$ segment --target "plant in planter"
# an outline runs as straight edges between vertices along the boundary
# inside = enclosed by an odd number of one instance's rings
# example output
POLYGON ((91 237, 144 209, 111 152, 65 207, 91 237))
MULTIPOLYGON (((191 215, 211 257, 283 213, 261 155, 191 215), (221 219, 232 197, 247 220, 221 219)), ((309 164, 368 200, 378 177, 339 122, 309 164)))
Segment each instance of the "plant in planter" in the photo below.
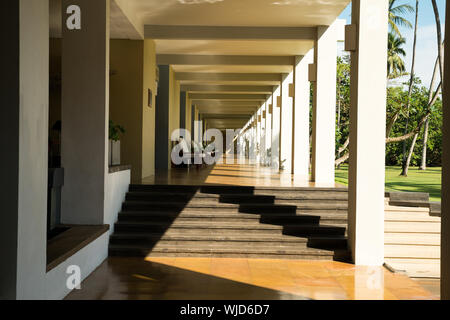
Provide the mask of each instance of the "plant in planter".
POLYGON ((121 125, 115 124, 111 119, 109 122, 109 142, 110 140, 109 149, 109 165, 111 166, 116 165, 120 165, 120 140, 122 135, 125 134, 125 130, 121 125))

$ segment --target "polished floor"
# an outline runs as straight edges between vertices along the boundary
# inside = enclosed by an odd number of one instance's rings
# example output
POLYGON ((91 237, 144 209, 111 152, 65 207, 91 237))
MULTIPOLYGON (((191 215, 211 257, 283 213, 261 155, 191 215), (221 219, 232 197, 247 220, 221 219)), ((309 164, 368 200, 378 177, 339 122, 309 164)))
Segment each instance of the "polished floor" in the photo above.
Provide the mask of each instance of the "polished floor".
POLYGON ((359 267, 345 263, 322 261, 274 260, 250 259, 198 258, 120 258, 114 257, 107 260, 82 283, 81 290, 75 290, 66 297, 70 300, 122 300, 126 299, 139 300, 208 300, 217 299, 228 300, 232 299, 243 300, 365 300, 414 300, 435 299, 439 298, 427 291, 416 282, 403 275, 393 273, 382 267, 359 267))
POLYGON ((142 184, 166 184, 189 185, 232 185, 245 186, 268 187, 339 187, 339 185, 334 184, 319 184, 310 182, 308 178, 294 175, 276 170, 256 164, 252 164, 243 160, 239 164, 237 159, 229 158, 213 166, 193 167, 189 169, 181 168, 174 168, 165 172, 159 172, 142 180, 142 184))

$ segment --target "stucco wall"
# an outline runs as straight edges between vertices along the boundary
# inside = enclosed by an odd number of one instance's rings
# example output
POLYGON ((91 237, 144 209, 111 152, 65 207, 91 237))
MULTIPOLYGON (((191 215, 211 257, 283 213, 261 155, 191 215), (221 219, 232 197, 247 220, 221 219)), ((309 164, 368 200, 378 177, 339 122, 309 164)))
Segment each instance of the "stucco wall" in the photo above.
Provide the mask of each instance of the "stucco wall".
POLYGON ((47 187, 48 112, 49 40, 48 38, 49 22, 48 1, 20 0, 20 94, 19 143, 18 226, 17 261, 17 289, 16 298, 21 299, 41 298, 45 276, 46 254, 47 187))
POLYGON ((110 225, 109 234, 112 234, 114 230, 114 225, 117 220, 118 214, 121 210, 122 204, 124 202, 126 193, 128 192, 129 186, 131 179, 131 174, 130 170, 126 170, 108 174, 107 181, 105 193, 105 203, 104 224, 110 225))
POLYGON ((132 165, 132 182, 139 182, 142 178, 153 174, 155 165, 155 118, 156 66, 155 45, 153 40, 111 40, 111 67, 112 71, 110 93, 110 119, 124 127, 126 132, 121 141, 121 163, 132 165), (153 90, 152 107, 148 107, 148 89, 153 90))

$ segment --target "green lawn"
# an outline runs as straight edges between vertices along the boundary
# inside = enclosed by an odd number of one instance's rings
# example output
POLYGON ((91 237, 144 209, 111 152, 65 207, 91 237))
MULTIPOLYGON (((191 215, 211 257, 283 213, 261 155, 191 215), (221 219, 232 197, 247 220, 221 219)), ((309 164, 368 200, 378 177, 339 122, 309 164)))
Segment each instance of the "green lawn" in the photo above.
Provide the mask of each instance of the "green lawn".
MULTIPOLYGON (((410 168, 408 177, 403 177, 399 175, 401 172, 401 167, 386 167, 386 191, 415 192, 425 192, 430 194, 430 201, 441 201, 441 180, 442 168, 429 168, 425 171, 419 171, 417 167, 412 167, 410 168)), ((348 184, 348 165, 343 165, 340 169, 336 170, 336 182, 346 185, 348 184)))

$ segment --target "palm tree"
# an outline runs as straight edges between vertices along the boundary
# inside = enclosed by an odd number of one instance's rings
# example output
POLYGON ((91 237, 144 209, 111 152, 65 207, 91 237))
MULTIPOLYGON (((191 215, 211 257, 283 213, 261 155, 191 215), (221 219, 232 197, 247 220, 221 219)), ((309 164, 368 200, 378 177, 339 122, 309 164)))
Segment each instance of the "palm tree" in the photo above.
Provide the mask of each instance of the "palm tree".
POLYGON ((404 75, 406 70, 405 64, 402 57, 406 57, 406 53, 403 47, 406 42, 405 38, 398 36, 391 31, 388 36, 388 58, 387 67, 388 75, 389 79, 393 79, 404 75))
MULTIPOLYGON (((407 111, 405 130, 404 134, 408 133, 409 120, 409 116, 411 105, 411 98, 415 75, 415 63, 416 57, 417 37, 419 14, 419 0, 416 0, 415 19, 414 33, 412 62, 411 67, 410 78, 408 94, 407 111)), ((403 152, 402 171, 401 176, 407 176, 409 168, 410 161, 412 157, 412 152, 414 151, 414 147, 417 140, 418 132, 414 138, 408 156, 406 154, 406 146, 407 142, 406 139, 403 143, 403 152)))
POLYGON ((411 5, 407 4, 395 5, 398 3, 397 0, 389 0, 389 24, 391 31, 395 33, 397 36, 401 37, 401 34, 399 30, 399 26, 403 27, 412 28, 412 24, 406 19, 402 15, 409 13, 414 12, 414 9, 411 5))

